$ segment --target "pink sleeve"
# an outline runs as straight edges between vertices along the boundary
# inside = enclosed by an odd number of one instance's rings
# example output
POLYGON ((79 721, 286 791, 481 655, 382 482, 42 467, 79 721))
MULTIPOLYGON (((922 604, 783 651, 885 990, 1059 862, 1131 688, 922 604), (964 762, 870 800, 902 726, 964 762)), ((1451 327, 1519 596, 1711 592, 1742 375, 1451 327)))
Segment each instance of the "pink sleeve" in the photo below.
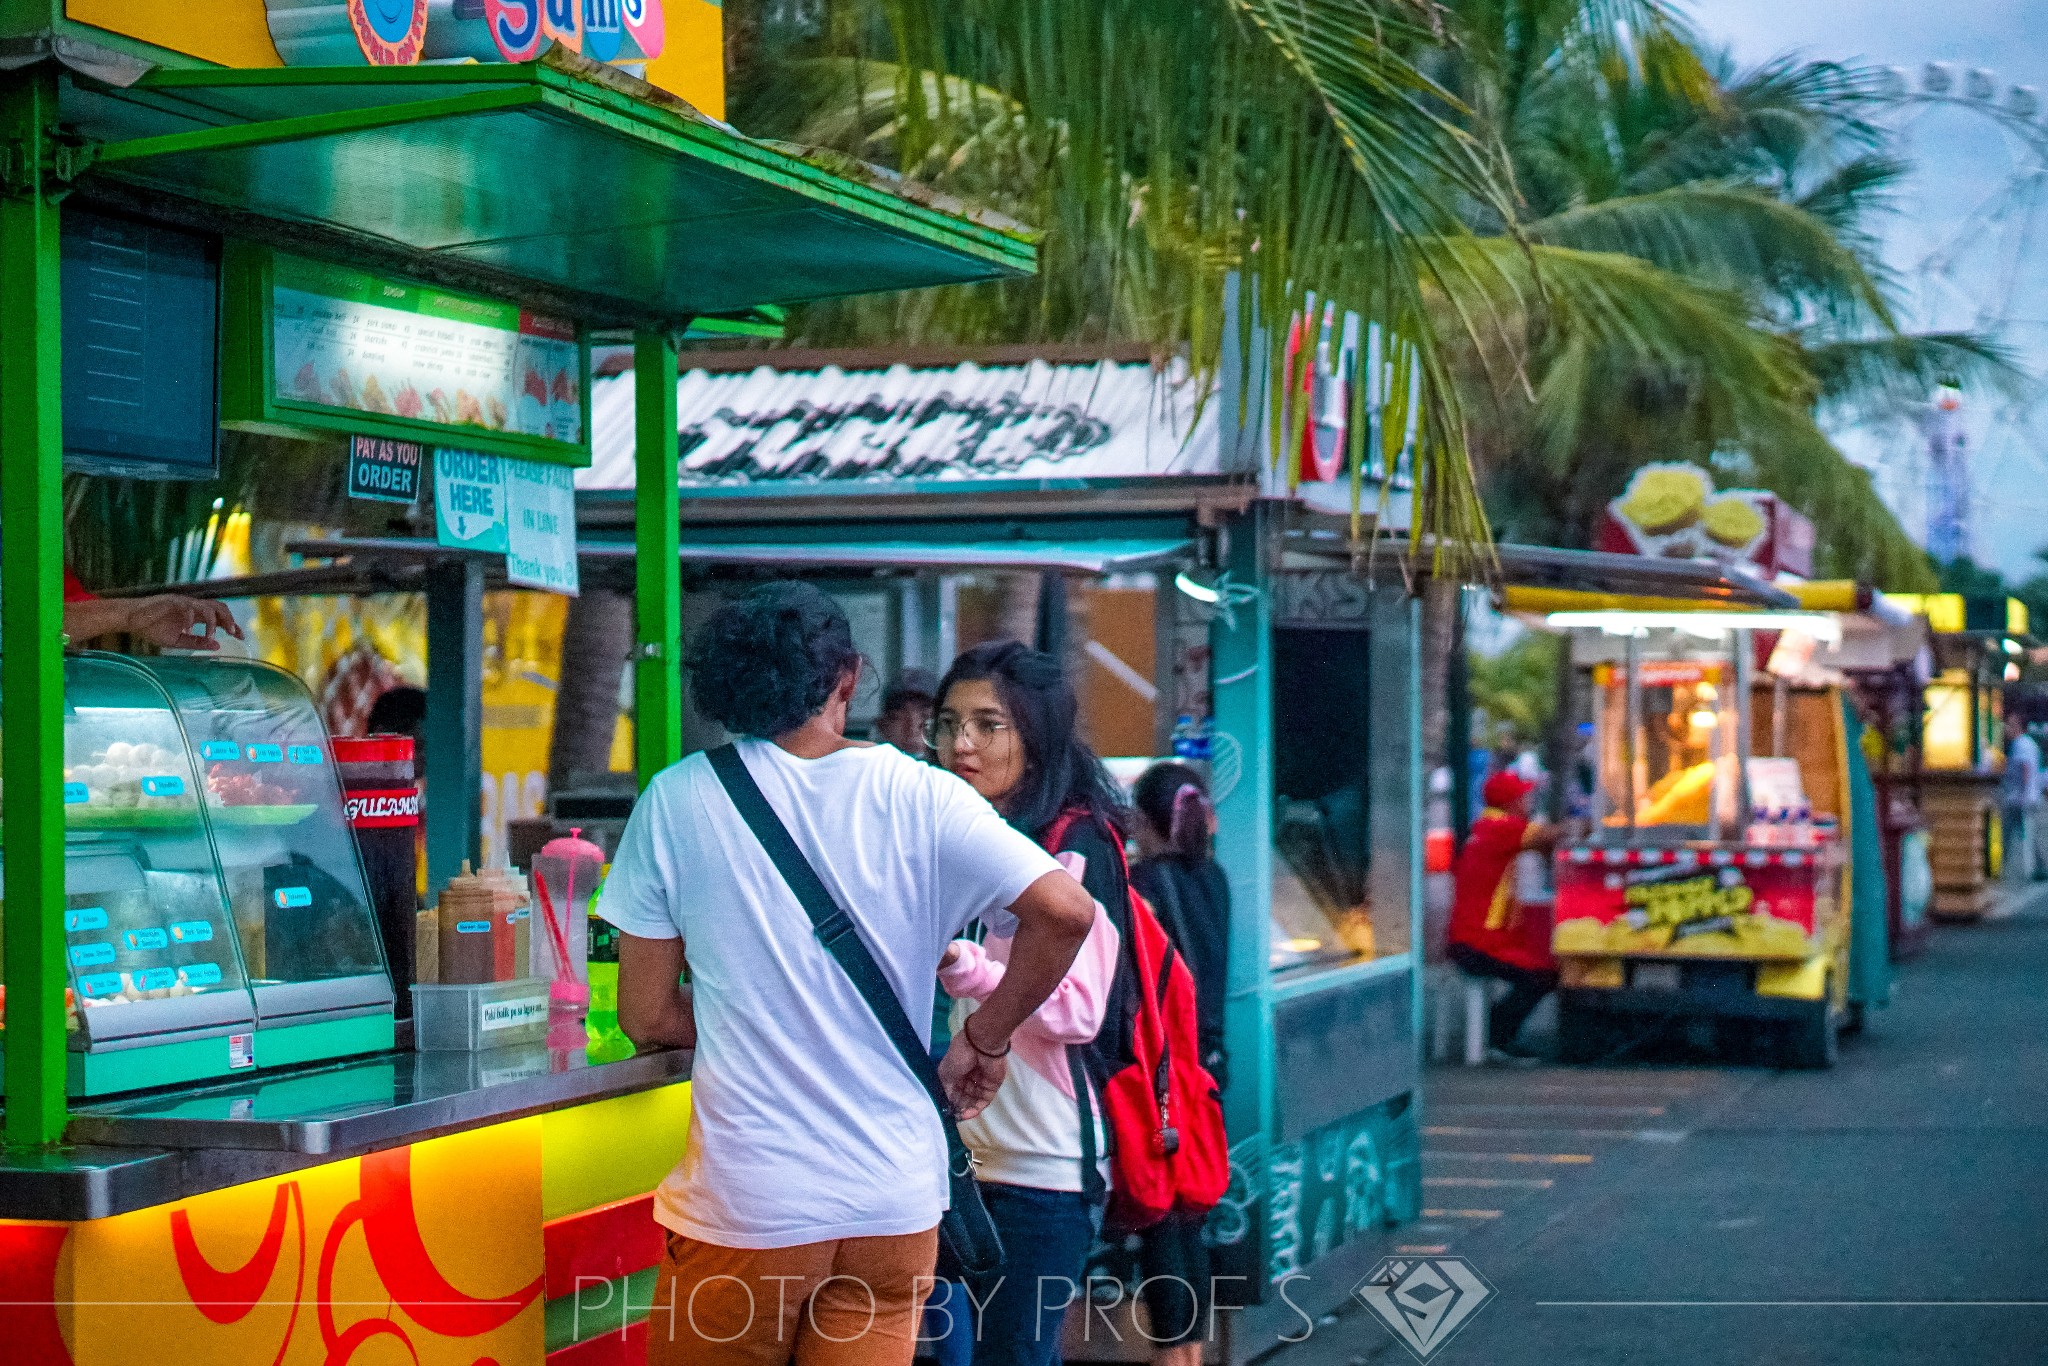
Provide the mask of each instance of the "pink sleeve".
MULTIPOLYGON (((1045 1002, 1018 1030, 1053 1044, 1085 1043, 1094 1039, 1101 1027, 1114 978, 1120 935, 1098 902, 1093 926, 1069 971, 1045 1002)), ((1002 980, 1006 964, 972 941, 961 941, 961 952, 953 965, 940 971, 940 981, 950 996, 980 1001, 985 999, 1002 980)))
POLYGON ((1004 963, 991 958, 983 944, 970 940, 962 939, 953 941, 959 951, 953 963, 940 969, 939 980, 947 994, 956 999, 985 1000, 1002 979, 1004 963))

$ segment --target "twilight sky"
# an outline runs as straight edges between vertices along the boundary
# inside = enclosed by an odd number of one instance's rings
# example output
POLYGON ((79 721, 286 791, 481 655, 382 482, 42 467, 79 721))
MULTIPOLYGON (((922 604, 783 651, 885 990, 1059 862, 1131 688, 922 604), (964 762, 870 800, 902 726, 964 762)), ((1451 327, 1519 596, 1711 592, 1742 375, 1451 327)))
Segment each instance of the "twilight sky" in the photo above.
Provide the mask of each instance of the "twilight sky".
MULTIPOLYGON (((2048 373, 2048 176, 2022 177, 2031 160, 2019 139, 1979 113, 1939 106, 1902 111, 1896 119, 1918 168, 1887 228, 1887 259, 1909 289, 1909 327, 1971 327, 1982 320, 2003 321, 2003 335, 2032 373, 2048 373), (1946 270, 1928 264, 1930 256, 1953 262, 1946 270)), ((1916 90, 1930 61, 1991 71, 2001 100, 2014 84, 2036 86, 2043 112, 2048 112, 2048 3, 2012 0, 1679 0, 1702 35, 1727 47, 1744 68, 1789 51, 1817 59, 1858 59, 1908 70, 1916 90)), ((1988 398, 1969 403, 1967 428, 1974 439, 1973 541, 1977 558, 2021 579, 2044 567, 2033 554, 2048 545, 2048 399, 2010 411, 1988 398)), ((1843 446, 1876 468, 1881 487, 1915 535, 1924 525, 1925 466, 1917 430, 1903 423, 1893 430, 1843 434, 1843 446)))

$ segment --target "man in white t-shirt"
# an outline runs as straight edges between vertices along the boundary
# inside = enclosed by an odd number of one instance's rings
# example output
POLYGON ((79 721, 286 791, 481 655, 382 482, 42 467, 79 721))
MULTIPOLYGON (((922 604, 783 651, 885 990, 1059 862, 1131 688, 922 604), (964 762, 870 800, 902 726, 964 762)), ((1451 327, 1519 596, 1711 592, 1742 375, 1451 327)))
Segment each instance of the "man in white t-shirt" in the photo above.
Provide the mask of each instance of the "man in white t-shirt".
POLYGON ((2004 868, 2009 881, 2027 881, 2039 879, 2045 871, 2038 865, 2036 828, 2041 818, 2042 780, 2042 755, 2039 745, 2021 720, 2009 717, 2006 722, 2006 749, 2001 791, 2004 868))
MULTIPOLYGON (((656 1218, 669 1233, 648 1335, 650 1363, 784 1362, 801 1347, 805 1363, 910 1363, 919 1307, 931 1287, 937 1225, 948 1201, 944 1134, 935 1108, 839 964, 821 946, 804 911, 700 753, 658 774, 638 803, 619 844, 598 912, 621 930, 619 1007, 622 1029, 642 1045, 695 1046, 692 1110, 685 1156, 656 1193, 656 1218), (676 985, 687 958, 691 996, 676 985)), ((814 586, 769 583, 721 607, 693 640, 685 662, 698 710, 739 736, 738 753, 795 842, 860 932, 912 1021, 929 1027, 937 966, 947 944, 976 917, 1017 932, 1005 980, 953 1042, 939 1070, 958 1113, 970 1118, 992 1098, 1004 1077, 1010 1035, 1059 984, 1095 919, 1092 899, 1073 878, 961 781, 894 748, 847 741, 841 732, 861 667, 843 611, 814 586)))

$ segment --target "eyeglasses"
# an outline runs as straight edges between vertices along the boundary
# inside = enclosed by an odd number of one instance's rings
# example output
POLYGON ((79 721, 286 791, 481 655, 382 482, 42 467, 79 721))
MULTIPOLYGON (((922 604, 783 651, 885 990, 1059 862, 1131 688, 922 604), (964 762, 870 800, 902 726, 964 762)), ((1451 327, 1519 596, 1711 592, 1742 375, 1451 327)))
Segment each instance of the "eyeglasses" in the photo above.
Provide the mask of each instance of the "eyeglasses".
POLYGON ((961 718, 948 716, 935 719, 926 726, 926 741, 935 748, 952 747, 963 733, 978 747, 984 748, 992 745, 1012 728, 1009 724, 996 718, 976 716, 961 718))

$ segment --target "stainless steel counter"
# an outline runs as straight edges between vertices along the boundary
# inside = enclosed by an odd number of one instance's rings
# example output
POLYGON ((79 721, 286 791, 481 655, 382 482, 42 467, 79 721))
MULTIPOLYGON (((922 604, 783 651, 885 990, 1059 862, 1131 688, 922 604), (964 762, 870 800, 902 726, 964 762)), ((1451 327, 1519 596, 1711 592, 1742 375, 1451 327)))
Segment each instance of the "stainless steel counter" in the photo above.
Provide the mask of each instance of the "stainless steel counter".
POLYGON ((474 1053, 388 1053, 342 1063, 85 1105, 73 1110, 66 1147, 46 1154, 0 1154, 0 1217, 72 1221, 104 1217, 306 1167, 561 1108, 646 1091, 689 1079, 692 1053, 662 1050, 614 1062, 592 1062, 584 1052, 535 1044, 474 1053))

